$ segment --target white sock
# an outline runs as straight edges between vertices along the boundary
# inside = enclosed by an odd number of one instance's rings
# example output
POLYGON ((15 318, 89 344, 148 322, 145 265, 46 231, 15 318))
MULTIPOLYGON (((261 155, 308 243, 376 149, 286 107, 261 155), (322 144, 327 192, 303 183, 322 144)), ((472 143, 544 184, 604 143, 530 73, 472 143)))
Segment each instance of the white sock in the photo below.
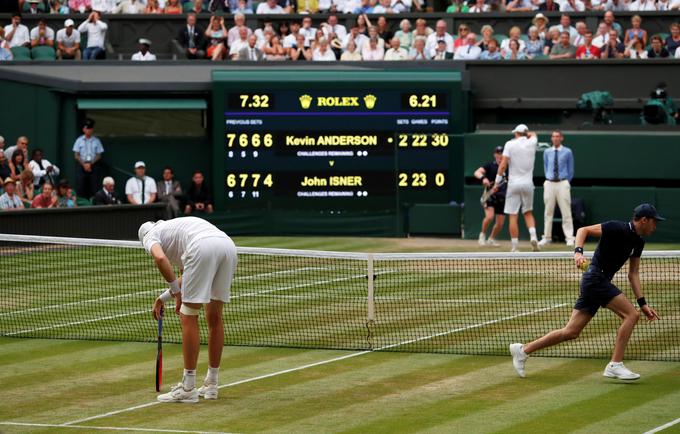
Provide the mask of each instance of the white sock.
POLYGON ((517 248, 519 243, 519 239, 517 238, 511 238, 511 244, 513 249, 515 249, 517 248))
POLYGON ((182 382, 184 390, 191 390, 195 388, 196 380, 196 370, 192 370, 184 369, 183 378, 182 382))
POLYGON ((530 235, 531 239, 537 239, 537 235, 535 227, 531 227, 529 228, 528 228, 530 235))
POLYGON ((622 362, 618 362, 610 361, 610 366, 615 367, 621 366, 622 364, 622 362))
POLYGON ((212 384, 217 385, 218 383, 219 367, 218 368, 208 367, 208 372, 205 379, 205 383, 208 384, 212 384))
POLYGON ((522 346, 520 350, 521 355, 525 357, 529 357, 529 356, 524 350, 524 346, 522 346))

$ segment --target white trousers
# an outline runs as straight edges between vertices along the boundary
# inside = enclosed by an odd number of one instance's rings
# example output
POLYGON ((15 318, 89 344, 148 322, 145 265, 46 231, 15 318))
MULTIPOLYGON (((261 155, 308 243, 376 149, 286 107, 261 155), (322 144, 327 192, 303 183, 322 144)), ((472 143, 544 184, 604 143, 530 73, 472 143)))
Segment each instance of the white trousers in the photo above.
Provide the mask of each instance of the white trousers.
POLYGON ((566 180, 558 182, 554 182, 546 180, 544 184, 544 202, 545 206, 544 219, 544 238, 550 240, 552 237, 552 230, 555 206, 558 205, 560 209, 562 217, 562 227, 567 241, 574 239, 573 221, 571 210, 571 204, 570 183, 566 180))

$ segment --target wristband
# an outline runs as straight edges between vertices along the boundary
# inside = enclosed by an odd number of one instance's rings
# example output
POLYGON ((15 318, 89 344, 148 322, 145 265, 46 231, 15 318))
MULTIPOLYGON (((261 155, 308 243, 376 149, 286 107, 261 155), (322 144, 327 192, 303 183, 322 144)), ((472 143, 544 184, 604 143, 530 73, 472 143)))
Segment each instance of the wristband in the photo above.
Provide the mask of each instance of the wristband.
POLYGON ((169 291, 170 291, 174 294, 181 292, 181 291, 178 280, 177 279, 172 282, 169 283, 170 288, 169 291))
POLYGON ((637 299, 637 302, 640 308, 641 308, 647 304, 645 297, 641 297, 637 299))
POLYGON ((503 181, 503 177, 501 175, 497 175, 495 178, 494 184, 498 185, 503 181))
POLYGON ((173 296, 170 290, 171 289, 168 289, 159 296, 159 298, 163 303, 167 303, 169 301, 173 299, 173 296))
POLYGON ((574 253, 578 253, 583 254, 584 252, 583 248, 581 247, 577 247, 574 249, 574 253))

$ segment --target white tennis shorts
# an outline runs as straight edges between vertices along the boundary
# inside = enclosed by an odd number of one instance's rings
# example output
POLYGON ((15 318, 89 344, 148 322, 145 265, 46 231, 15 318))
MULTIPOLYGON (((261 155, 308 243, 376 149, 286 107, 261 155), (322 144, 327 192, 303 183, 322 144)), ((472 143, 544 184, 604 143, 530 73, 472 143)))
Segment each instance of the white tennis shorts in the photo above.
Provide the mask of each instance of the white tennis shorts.
POLYGON ((507 189, 505 202, 504 213, 512 215, 519 213, 521 207, 522 213, 532 211, 533 207, 534 188, 533 184, 513 184, 509 183, 507 189))
POLYGON ((230 238, 216 237, 207 237, 190 242, 183 257, 184 271, 181 288, 183 302, 207 304, 212 300, 229 302, 231 284, 233 280, 237 263, 237 254, 235 245, 230 238))

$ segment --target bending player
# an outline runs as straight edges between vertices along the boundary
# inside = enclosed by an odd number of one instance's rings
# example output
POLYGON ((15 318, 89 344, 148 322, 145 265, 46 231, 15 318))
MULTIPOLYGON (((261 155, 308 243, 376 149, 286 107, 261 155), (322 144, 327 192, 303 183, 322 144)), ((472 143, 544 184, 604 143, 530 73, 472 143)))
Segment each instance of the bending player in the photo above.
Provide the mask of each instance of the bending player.
POLYGON ((176 312, 180 315, 182 328, 182 346, 184 361, 184 373, 182 382, 171 388, 170 392, 158 396, 159 402, 175 402, 196 403, 200 395, 207 399, 218 399, 218 373, 224 341, 222 314, 224 303, 229 301, 230 289, 237 263, 237 255, 234 243, 226 234, 208 222, 196 217, 182 217, 167 221, 147 222, 140 226, 138 236, 145 249, 153 258, 161 274, 171 287, 155 300, 152 313, 157 320, 165 303, 175 298, 176 312), (209 363, 208 372, 202 387, 196 389, 196 370, 200 346, 198 320, 200 308, 204 306, 209 333, 208 342, 209 363), (183 277, 176 278, 172 265, 179 267, 183 277))
POLYGON ((580 294, 575 304, 570 320, 564 328, 553 331, 542 337, 525 345, 518 343, 510 344, 510 350, 514 366, 520 377, 525 377, 525 362, 530 354, 544 348, 577 338, 581 332, 601 307, 606 307, 622 319, 622 323, 617 332, 613 354, 603 373, 605 377, 627 380, 636 380, 641 376, 627 369, 622 362, 627 344, 640 315, 629 301, 611 281, 614 276, 628 259, 629 263, 628 279, 641 310, 650 322, 660 317, 647 304, 641 288, 639 273, 640 259, 644 244, 643 236, 651 235, 655 230, 658 221, 664 220, 651 204, 642 204, 635 208, 632 222, 612 221, 581 228, 576 233, 574 260, 579 269, 586 261, 583 255, 583 245, 588 236, 600 237, 592 262, 583 276, 580 287, 580 294))

